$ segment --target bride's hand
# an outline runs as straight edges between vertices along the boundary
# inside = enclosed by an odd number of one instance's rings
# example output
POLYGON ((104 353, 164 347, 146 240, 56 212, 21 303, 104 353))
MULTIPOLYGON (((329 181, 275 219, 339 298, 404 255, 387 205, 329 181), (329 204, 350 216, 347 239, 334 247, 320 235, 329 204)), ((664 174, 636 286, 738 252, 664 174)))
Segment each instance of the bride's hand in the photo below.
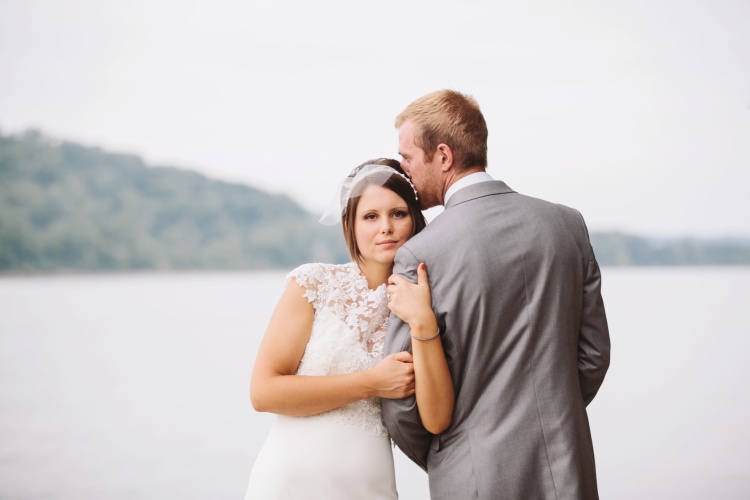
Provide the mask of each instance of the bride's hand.
POLYGON ((399 352, 391 354, 382 359, 376 366, 369 370, 371 377, 371 386, 377 397, 392 399, 398 399, 415 394, 415 381, 412 355, 406 351, 399 352))
POLYGON ((414 329, 418 326, 425 327, 434 323, 434 314, 431 307, 431 294, 425 263, 420 263, 417 269, 417 283, 413 284, 395 273, 389 278, 387 287, 388 301, 388 306, 393 313, 414 329))

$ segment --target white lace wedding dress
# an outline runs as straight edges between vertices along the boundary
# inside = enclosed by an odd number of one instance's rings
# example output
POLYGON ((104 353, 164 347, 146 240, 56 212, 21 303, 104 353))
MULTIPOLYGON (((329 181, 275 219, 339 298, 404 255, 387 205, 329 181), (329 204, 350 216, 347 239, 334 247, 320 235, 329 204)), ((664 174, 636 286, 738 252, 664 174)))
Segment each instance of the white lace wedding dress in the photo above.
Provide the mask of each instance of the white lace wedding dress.
MULTIPOLYGON (((392 451, 388 434, 383 424, 379 397, 355 402, 340 408, 309 417, 293 417, 278 415, 252 469, 246 500, 303 499, 348 500, 397 499, 392 451)), ((389 313, 384 285, 372 291, 355 263, 342 265, 306 264, 296 269, 287 276, 287 281, 293 278, 306 290, 305 296, 315 309, 311 335, 296 374, 315 376, 352 373, 369 369, 381 360, 389 313)))

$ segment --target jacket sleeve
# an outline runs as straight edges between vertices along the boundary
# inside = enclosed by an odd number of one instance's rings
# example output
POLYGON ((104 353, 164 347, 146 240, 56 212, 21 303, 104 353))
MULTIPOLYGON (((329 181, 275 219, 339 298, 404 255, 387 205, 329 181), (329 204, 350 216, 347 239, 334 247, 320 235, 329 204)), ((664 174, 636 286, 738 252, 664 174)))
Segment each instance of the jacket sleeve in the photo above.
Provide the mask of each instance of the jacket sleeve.
POLYGON ((610 364, 610 340, 608 326, 601 291, 601 277, 600 270, 588 238, 588 233, 581 217, 585 233, 584 254, 586 261, 584 265, 585 273, 583 287, 583 304, 578 344, 578 364, 579 382, 583 398, 586 406, 593 400, 603 381, 610 364))
MULTIPOLYGON (((426 461, 432 436, 423 426, 417 407, 415 395, 400 399, 381 399, 382 410, 384 422, 394 442, 404 453, 408 457, 424 470, 427 471, 426 461)), ((406 350, 411 351, 411 339, 409 333, 409 326, 391 313, 385 344, 385 355, 406 350)), ((419 263, 412 253, 406 248, 402 247, 397 253, 394 265, 394 273, 398 274, 414 284, 417 279, 416 270, 419 263)))

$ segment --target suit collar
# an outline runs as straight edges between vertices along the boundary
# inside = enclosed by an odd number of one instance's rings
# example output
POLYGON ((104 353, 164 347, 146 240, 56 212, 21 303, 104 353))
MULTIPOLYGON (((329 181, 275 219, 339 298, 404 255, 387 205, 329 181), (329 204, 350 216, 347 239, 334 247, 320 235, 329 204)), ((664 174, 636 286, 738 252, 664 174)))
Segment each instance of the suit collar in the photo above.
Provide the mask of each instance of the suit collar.
POLYGON ((487 196, 510 193, 516 192, 502 181, 497 181, 493 180, 474 184, 461 189, 452 195, 445 206, 446 210, 456 205, 479 198, 487 196))
POLYGON ((461 178, 452 184, 445 193, 444 198, 444 205, 448 203, 451 197, 460 190, 471 185, 483 182, 494 180, 484 169, 483 171, 475 172, 461 178))

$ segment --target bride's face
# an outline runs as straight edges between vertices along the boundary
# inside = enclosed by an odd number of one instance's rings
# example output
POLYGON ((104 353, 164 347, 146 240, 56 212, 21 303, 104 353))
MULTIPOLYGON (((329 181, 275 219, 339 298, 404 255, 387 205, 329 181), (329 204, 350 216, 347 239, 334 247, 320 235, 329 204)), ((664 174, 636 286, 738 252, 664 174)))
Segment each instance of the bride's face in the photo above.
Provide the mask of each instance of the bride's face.
POLYGON ((354 229, 356 242, 363 259, 367 262, 375 262, 383 264, 392 265, 397 251, 412 235, 414 224, 406 202, 397 194, 389 189, 375 185, 370 185, 362 192, 356 211, 354 229))

